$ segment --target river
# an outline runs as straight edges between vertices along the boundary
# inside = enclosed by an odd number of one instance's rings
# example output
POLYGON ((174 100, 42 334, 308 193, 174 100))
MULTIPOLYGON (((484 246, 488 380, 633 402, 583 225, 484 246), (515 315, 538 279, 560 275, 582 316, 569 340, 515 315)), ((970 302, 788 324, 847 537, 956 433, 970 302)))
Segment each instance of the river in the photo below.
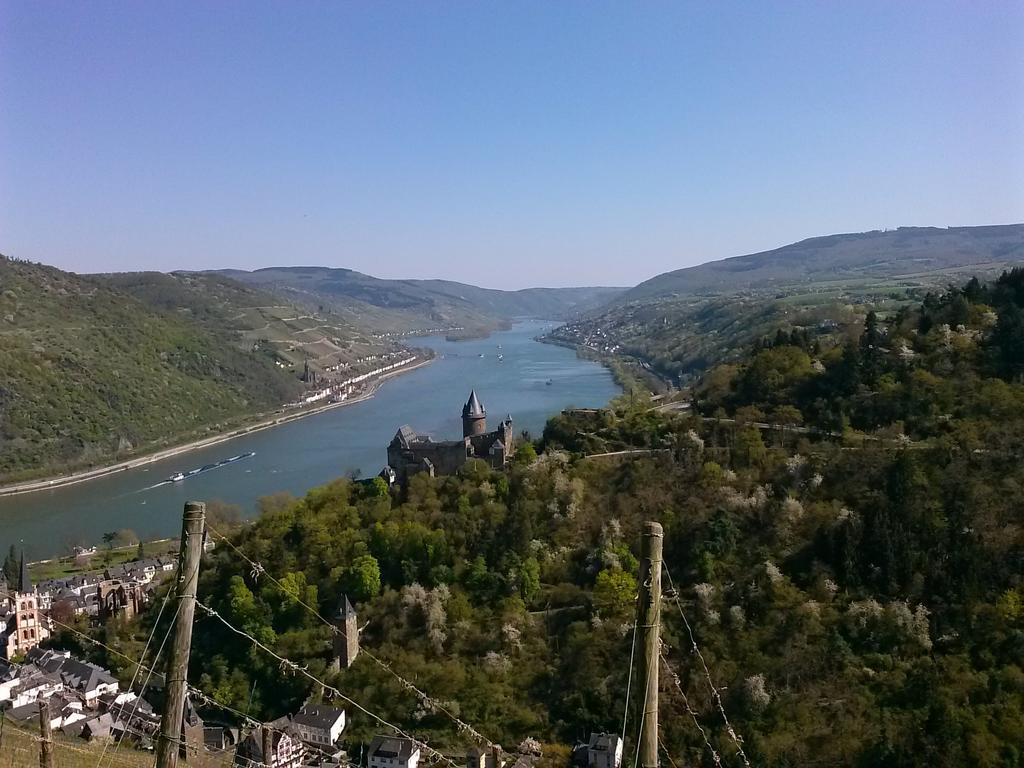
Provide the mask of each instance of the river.
POLYGON ((581 359, 569 349, 532 340, 552 323, 525 321, 485 339, 449 342, 442 337, 417 338, 413 343, 436 350, 438 357, 432 364, 386 381, 373 398, 139 468, 63 488, 0 498, 0 551, 23 542, 28 558, 42 558, 64 553, 75 543, 98 544, 104 532, 130 528, 146 539, 179 534, 183 503, 190 499, 219 500, 239 505, 247 517, 255 514, 257 498, 283 490, 300 496, 310 488, 357 470, 364 476, 374 476, 386 463, 386 445, 403 423, 441 440, 461 437, 461 408, 473 387, 487 410, 489 428, 511 413, 517 434, 524 429, 539 437, 547 418, 566 407, 599 407, 620 392, 608 371, 599 364, 581 359), (156 485, 170 476, 248 452, 256 455, 172 484, 156 485))

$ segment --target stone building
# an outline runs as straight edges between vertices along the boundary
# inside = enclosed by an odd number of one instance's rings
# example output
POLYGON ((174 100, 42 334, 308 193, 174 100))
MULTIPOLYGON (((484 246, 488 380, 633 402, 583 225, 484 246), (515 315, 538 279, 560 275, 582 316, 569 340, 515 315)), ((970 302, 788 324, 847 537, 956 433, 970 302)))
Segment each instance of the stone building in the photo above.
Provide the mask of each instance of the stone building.
POLYGON ((346 596, 343 596, 334 620, 334 625, 338 631, 334 636, 334 668, 346 669, 352 665, 359 651, 359 644, 357 620, 357 614, 346 596))
POLYGON ((98 615, 100 620, 104 622, 113 618, 120 618, 130 619, 141 613, 146 601, 146 597, 141 584, 136 581, 123 581, 119 579, 109 579, 98 583, 98 615))
POLYGON ((22 551, 18 583, 14 585, 9 585, 6 602, 6 617, 2 634, 0 634, 0 651, 7 660, 22 656, 48 638, 50 634, 47 621, 42 614, 39 602, 39 596, 29 577, 26 561, 22 551))
POLYGON ((505 768, 506 763, 500 745, 493 744, 485 748, 474 746, 468 750, 466 758, 466 764, 467 768, 505 768))
POLYGON ((420 472, 425 472, 432 476, 454 474, 470 459, 481 459, 497 469, 503 467, 514 453, 514 441, 512 421, 510 414, 494 431, 487 431, 485 410, 473 390, 462 410, 463 438, 459 440, 435 441, 428 436, 417 434, 408 424, 400 428, 388 447, 388 465, 398 480, 404 483, 409 477, 420 472))

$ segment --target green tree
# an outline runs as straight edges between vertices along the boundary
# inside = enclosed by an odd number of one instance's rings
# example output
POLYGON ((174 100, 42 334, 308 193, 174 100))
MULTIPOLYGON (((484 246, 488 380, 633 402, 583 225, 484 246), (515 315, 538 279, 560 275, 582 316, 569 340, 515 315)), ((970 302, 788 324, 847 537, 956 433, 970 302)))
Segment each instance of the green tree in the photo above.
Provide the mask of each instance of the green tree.
POLYGON ((515 455, 515 462, 522 464, 532 464, 537 458, 537 452, 532 442, 524 442, 518 448, 515 455))
POLYGON ((380 592, 381 586, 381 573, 379 563, 373 555, 365 554, 354 559, 351 565, 347 570, 344 581, 346 593, 356 600, 363 601, 369 600, 380 592))
POLYGON ((206 514, 207 526, 221 534, 225 535, 236 530, 241 526, 242 518, 242 511, 240 506, 214 499, 207 503, 206 514))
POLYGON ((386 498, 389 494, 389 489, 386 481, 382 478, 378 476, 373 478, 371 482, 367 484, 367 496, 373 498, 386 498))
POLYGON ((3 564, 2 574, 5 581, 9 584, 16 584, 19 577, 19 562, 14 545, 11 545, 3 564))
POLYGON ((626 613, 632 607, 637 591, 637 581, 631 574, 617 568, 603 570, 597 574, 593 591, 593 599, 595 607, 600 614, 612 616, 626 613))
POLYGON ((762 439, 760 429, 751 425, 738 429, 736 436, 733 451, 734 460, 741 466, 759 466, 767 456, 767 450, 762 439))
POLYGON ((540 590, 540 566, 537 560, 533 556, 524 560, 519 570, 519 594, 528 605, 540 590))

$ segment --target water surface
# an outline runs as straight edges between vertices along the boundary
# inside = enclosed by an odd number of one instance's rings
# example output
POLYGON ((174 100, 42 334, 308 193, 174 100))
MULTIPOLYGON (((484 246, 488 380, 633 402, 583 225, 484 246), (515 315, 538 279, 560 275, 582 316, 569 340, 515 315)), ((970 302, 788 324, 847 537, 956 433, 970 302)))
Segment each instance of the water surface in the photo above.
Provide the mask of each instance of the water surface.
POLYGON ((0 549, 23 540, 27 555, 34 559, 61 553, 75 543, 98 543, 103 533, 128 527, 147 539, 178 534, 184 501, 218 499, 242 506, 245 515, 254 515, 257 498, 283 490, 300 496, 310 488, 357 470, 364 476, 375 475, 386 463, 386 445, 403 423, 441 440, 461 437, 461 408, 473 387, 487 410, 489 429, 510 413, 517 433, 523 428, 538 436, 547 418, 567 406, 600 407, 619 392, 609 372, 598 364, 578 358, 573 350, 535 342, 532 338, 551 324, 528 320, 486 339, 447 343, 443 337, 429 337, 413 342, 436 350, 439 359, 428 366, 387 381, 373 398, 207 448, 81 484, 0 499, 0 549), (256 455, 173 484, 150 487, 170 476, 251 451, 256 455))

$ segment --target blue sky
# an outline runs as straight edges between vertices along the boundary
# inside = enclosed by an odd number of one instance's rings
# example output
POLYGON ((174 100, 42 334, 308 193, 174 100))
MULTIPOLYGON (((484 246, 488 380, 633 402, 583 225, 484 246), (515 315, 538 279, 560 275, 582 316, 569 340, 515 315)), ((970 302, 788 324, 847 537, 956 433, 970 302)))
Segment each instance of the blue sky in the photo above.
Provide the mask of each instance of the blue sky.
POLYGON ((896 226, 1006 223, 1024 221, 1024 4, 1005 2, 578 2, 28 3, 0 0, 0 252, 79 271, 237 267, 301 264, 341 265, 385 277, 443 277, 494 287, 635 283, 666 270, 780 245, 809 236, 896 226))

